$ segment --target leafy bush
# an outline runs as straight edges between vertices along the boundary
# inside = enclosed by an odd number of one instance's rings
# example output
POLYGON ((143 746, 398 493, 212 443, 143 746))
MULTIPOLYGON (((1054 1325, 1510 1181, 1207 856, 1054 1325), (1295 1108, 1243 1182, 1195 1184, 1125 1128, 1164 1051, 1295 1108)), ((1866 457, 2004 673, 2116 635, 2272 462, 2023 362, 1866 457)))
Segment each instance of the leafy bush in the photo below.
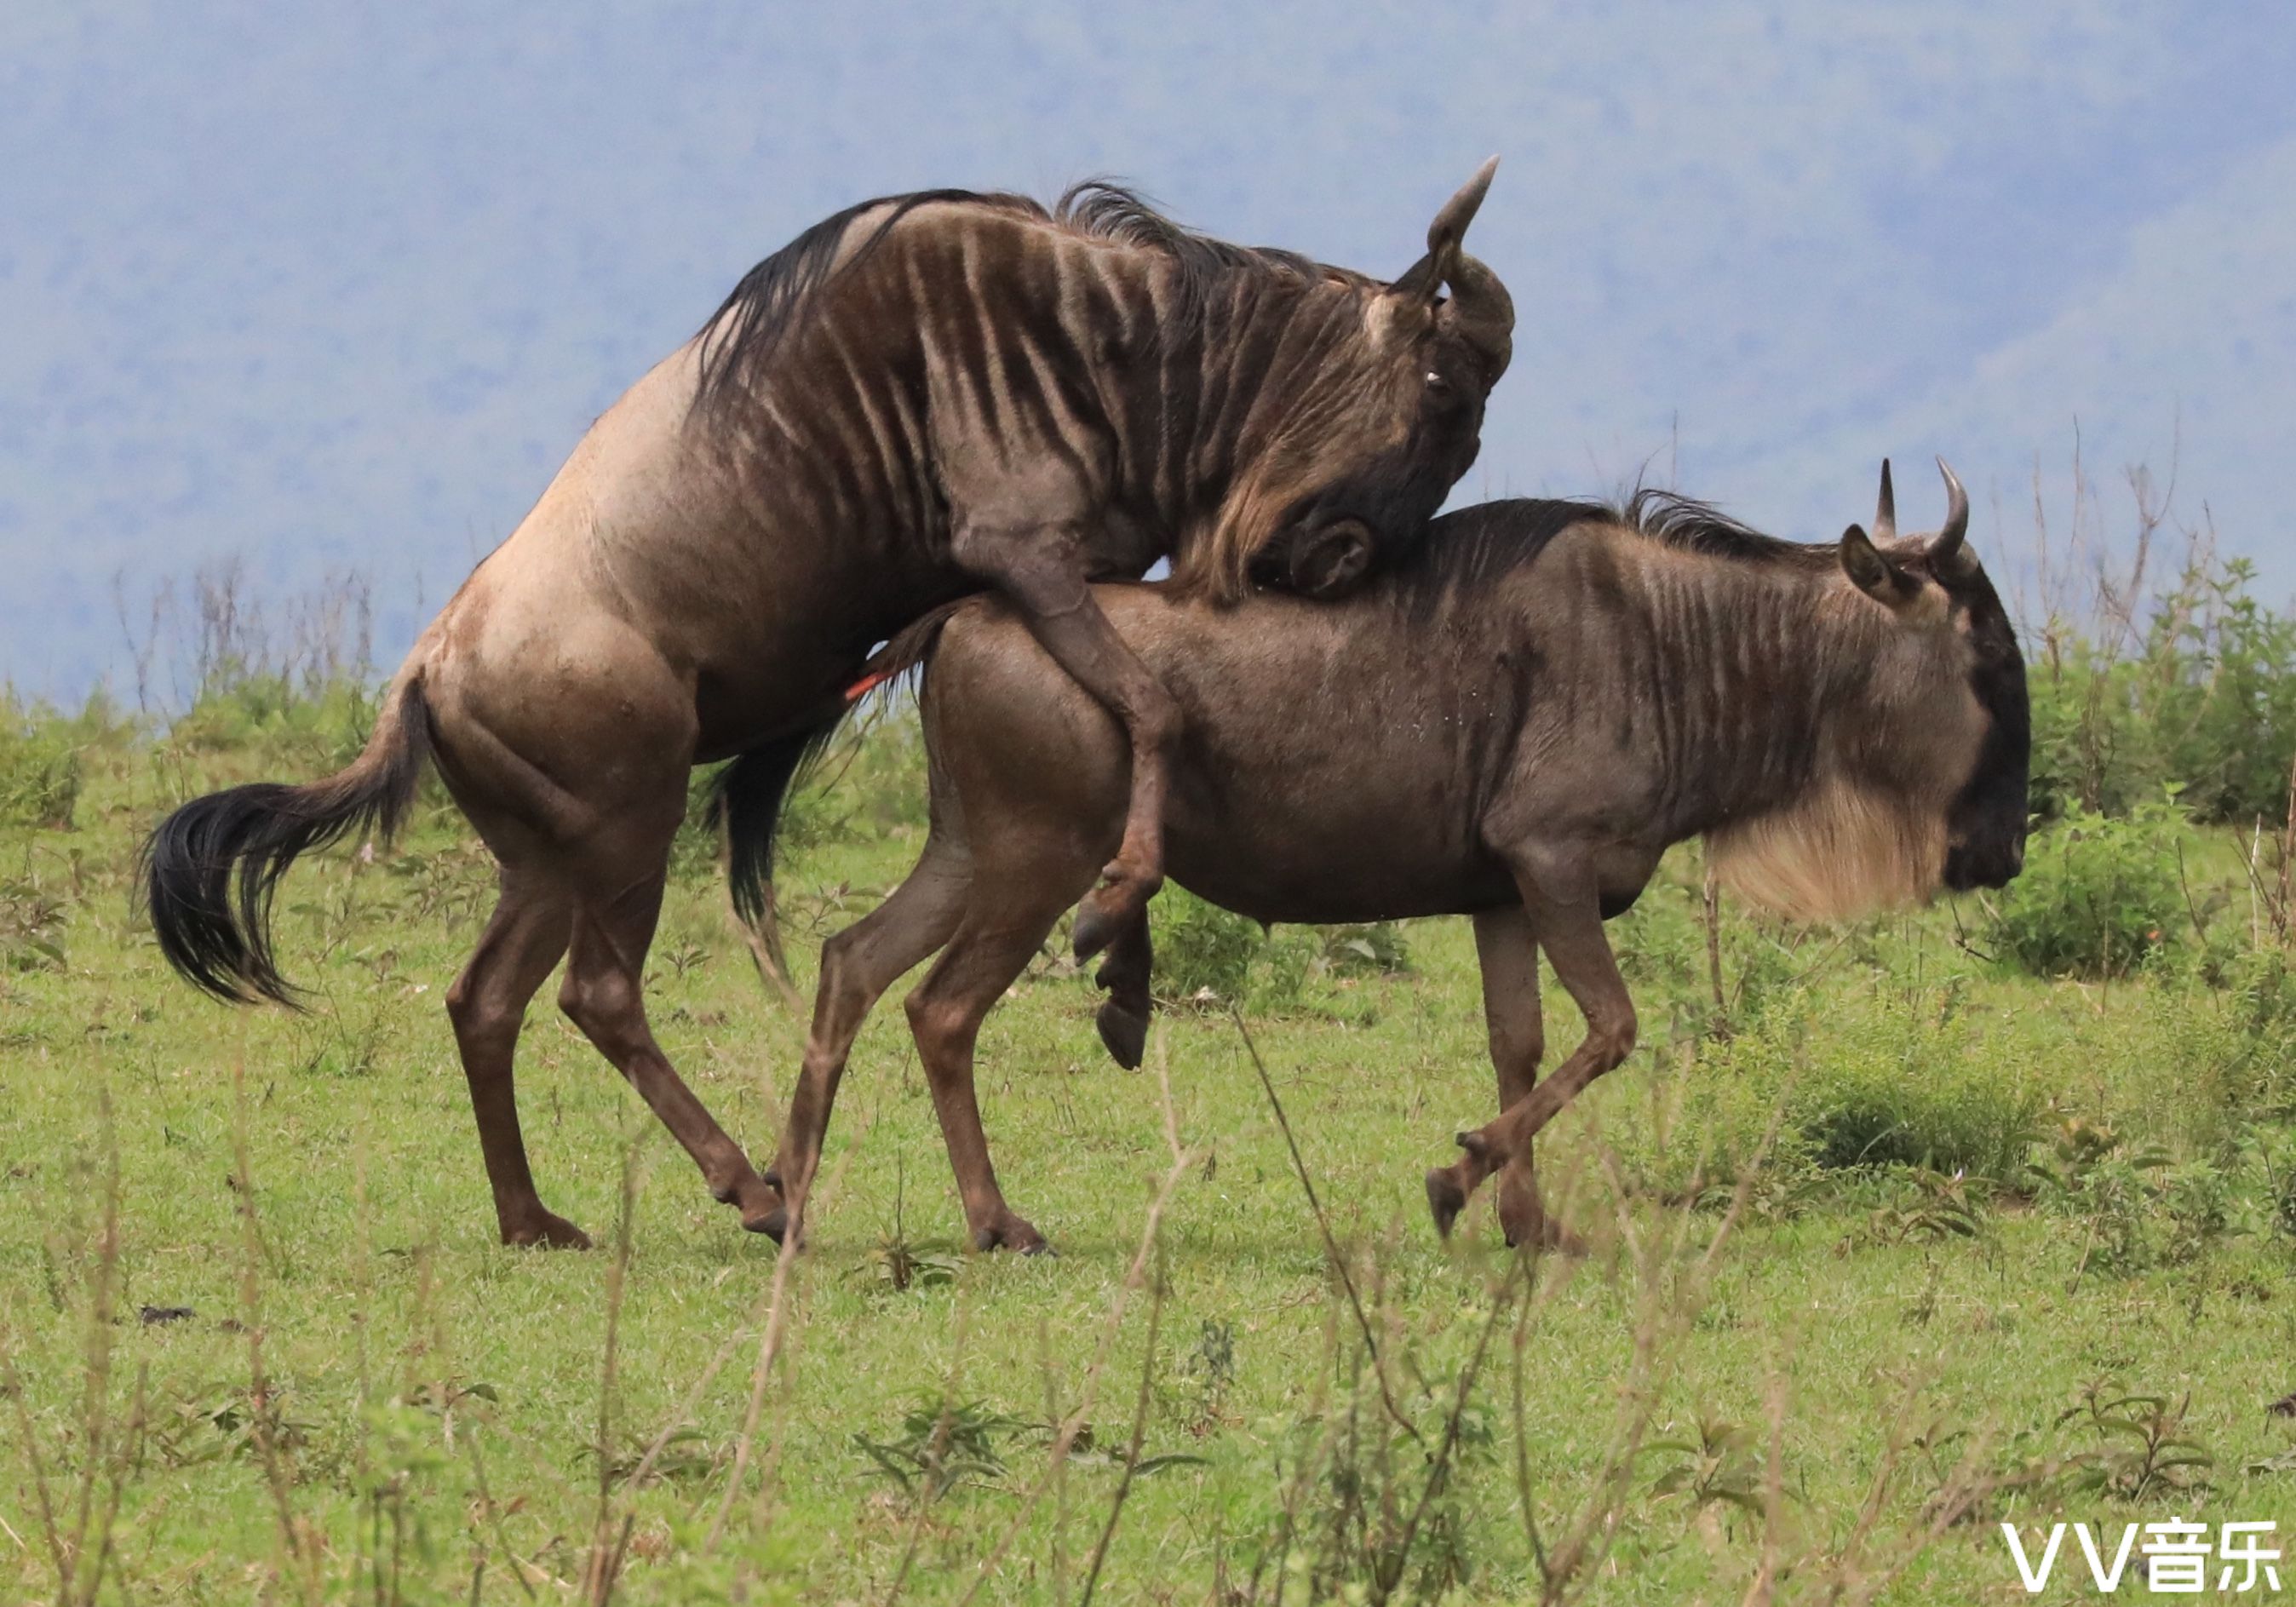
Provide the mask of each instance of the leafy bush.
POLYGON ((2296 758, 2296 619, 2265 607, 2251 594, 2256 575, 2246 560, 2219 561, 2209 548, 2196 545, 2172 581, 2145 594, 2101 597, 2100 616, 2080 627, 2053 618, 2042 630, 2030 678, 2033 716, 2033 807, 2044 819, 2090 811, 2120 815, 2173 785, 2203 823, 2285 819, 2292 759, 2296 758))
POLYGON ((2081 808, 2045 830, 2030 843, 2023 872, 1990 906, 1989 939, 1996 954, 2038 977, 2121 977, 2138 968, 2185 918, 2177 852, 2193 836, 2188 811, 2174 798, 2140 805, 2125 817, 2111 817, 2081 808))
POLYGON ((1220 908, 1180 888, 1171 887, 1152 906, 1155 959, 1153 991, 1161 999, 1183 1001, 1204 998, 1281 1011, 1297 1005, 1312 977, 1383 977, 1409 972, 1409 945, 1398 923, 1390 922, 1319 928, 1267 929, 1249 918, 1220 908))
POLYGON ((1940 1019, 1936 997, 1880 994, 1854 1005, 1834 995, 1823 1018, 1813 1014, 1807 994, 1797 992, 1791 1002, 1780 999, 1729 1040, 1702 1040, 1686 1062, 1677 1117, 1668 1132, 1644 1121, 1608 1129, 1644 1186, 1669 1196, 1731 1183, 1741 1176, 1775 1127, 1768 1168, 1789 1193, 1802 1191, 1812 1173, 1907 1169, 2005 1185, 2020 1177, 2045 1104, 2032 1045, 1982 1018, 1957 1013, 1940 1019))
POLYGON ((1270 932, 1248 918, 1227 912, 1178 887, 1168 888, 1152 909, 1155 961, 1154 990, 1159 996, 1187 1000, 1207 993, 1223 1002, 1244 1002, 1252 965, 1271 945, 1270 932))
POLYGON ((312 685, 284 674, 250 673, 217 678, 169 728, 170 742, 193 751, 214 753, 266 748, 294 764, 332 770, 348 763, 363 747, 379 713, 381 687, 347 676, 312 685))
POLYGON ((68 917, 64 901, 46 891, 35 879, 0 881, 0 971, 19 972, 63 965, 66 958, 63 941, 68 917))
POLYGON ((0 821, 49 829, 69 829, 72 824, 83 782, 80 752, 60 720, 41 711, 20 708, 12 698, 0 701, 0 821))
POLYGON ((1363 976, 1406 974, 1411 969, 1408 944, 1398 923, 1391 920, 1378 922, 1342 925, 1324 930, 1321 955, 1325 965, 1333 974, 1363 976))

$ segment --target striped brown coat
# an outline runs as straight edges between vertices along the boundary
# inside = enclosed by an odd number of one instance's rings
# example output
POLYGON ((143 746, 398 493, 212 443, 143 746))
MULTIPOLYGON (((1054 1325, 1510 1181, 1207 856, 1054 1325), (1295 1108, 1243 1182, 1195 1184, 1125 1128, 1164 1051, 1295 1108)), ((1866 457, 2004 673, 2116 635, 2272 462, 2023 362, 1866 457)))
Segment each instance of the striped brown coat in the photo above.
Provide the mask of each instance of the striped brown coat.
POLYGON ((692 764, 731 758, 718 791, 744 914, 769 915, 770 834, 788 783, 876 644, 940 603, 983 586, 1004 592, 1056 662, 1123 719, 1132 746, 1132 797, 1122 848, 1078 922, 1086 951, 1137 922, 1161 875, 1160 821, 1175 705, 1102 616, 1087 581, 1140 573, 1167 557, 1188 590, 1232 600, 1256 579, 1319 596, 1340 592, 1419 534, 1475 453, 1484 398, 1508 362, 1513 308, 1498 280, 1459 245, 1491 176, 1489 164, 1436 216, 1425 257, 1394 283, 1193 235, 1113 186, 1085 185, 1049 209, 1013 197, 938 192, 869 202, 823 221, 752 270, 701 333, 641 379, 590 430, 531 512, 427 629, 396 678, 370 743, 348 770, 313 784, 239 788, 187 804, 153 833, 145 887, 163 951, 191 980, 226 996, 288 996, 264 931, 269 893, 295 855, 354 829, 392 824, 429 757, 502 865, 502 902, 449 1001, 505 1240, 578 1242, 580 1233, 544 1208, 528 1172, 512 1088, 512 1053, 527 1000, 563 955, 562 1005, 685 1144, 716 1193, 758 1226, 780 1201, 672 1071, 647 1028, 639 983, 692 764))

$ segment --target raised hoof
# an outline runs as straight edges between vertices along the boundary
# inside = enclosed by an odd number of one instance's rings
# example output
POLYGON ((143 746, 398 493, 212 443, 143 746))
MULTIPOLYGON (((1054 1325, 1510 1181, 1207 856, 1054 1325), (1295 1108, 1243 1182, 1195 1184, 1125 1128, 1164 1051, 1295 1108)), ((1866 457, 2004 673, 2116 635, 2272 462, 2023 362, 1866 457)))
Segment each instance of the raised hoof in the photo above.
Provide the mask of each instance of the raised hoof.
POLYGON ((1136 917, 1136 912, 1127 907, 1112 889, 1103 889, 1087 895, 1078 907, 1072 932, 1075 956, 1081 964, 1105 950, 1128 922, 1136 917))
POLYGON ((1448 1168, 1432 1168, 1426 1174, 1425 1186, 1428 1201, 1439 1236, 1447 1240, 1457 1218, 1466 1204, 1466 1193, 1448 1168))
POLYGON ((538 1223, 502 1229, 502 1241, 506 1246, 524 1248, 561 1249, 586 1250, 594 1247, 592 1239, 574 1224, 553 1214, 546 1213, 538 1223))
POLYGON ((1096 1023, 1102 1041, 1113 1060, 1126 1070, 1136 1070, 1143 1062, 1149 1026, 1149 1016, 1112 998, 1103 1002, 1097 1012, 1096 1023))
POLYGON ((788 1215, 785 1206, 777 1204, 756 1213, 743 1213, 741 1225, 748 1232, 765 1234, 778 1243, 782 1241, 787 1229, 788 1215))

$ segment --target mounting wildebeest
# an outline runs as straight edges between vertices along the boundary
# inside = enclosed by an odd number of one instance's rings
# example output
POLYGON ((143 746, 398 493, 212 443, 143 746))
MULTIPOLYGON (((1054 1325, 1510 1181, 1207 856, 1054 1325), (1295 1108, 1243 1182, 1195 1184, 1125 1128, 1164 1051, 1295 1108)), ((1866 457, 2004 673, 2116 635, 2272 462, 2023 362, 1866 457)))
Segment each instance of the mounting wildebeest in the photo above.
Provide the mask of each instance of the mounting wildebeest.
POLYGON ((789 782, 874 646, 935 606, 987 585, 1003 593, 1054 660, 1123 722, 1133 757, 1127 825, 1078 934, 1085 951, 1134 926, 1162 875, 1159 834, 1174 707, 1096 608, 1087 582, 1171 561, 1178 588, 1221 603, 1259 580, 1329 596, 1414 540, 1476 453, 1484 398, 1508 363, 1513 311, 1503 285, 1460 244, 1492 175, 1489 162, 1436 216, 1424 258, 1393 283, 1189 234, 1111 185, 1081 185, 1052 211, 1016 197, 936 191, 859 205, 818 224, 751 272, 701 332, 635 385, 588 432, 535 508, 425 630, 391 685, 366 748, 347 770, 307 786, 245 785, 186 804, 149 841, 144 889, 164 954, 188 980, 226 998, 288 998, 266 931, 271 892, 292 859, 352 830, 395 824, 430 757, 501 865, 501 901, 448 1001, 504 1242, 586 1244, 536 1193, 516 1116, 512 1062, 526 1003, 563 954, 562 1008, 635 1086, 750 1227, 778 1218, 782 1199, 679 1079, 649 1031, 640 983, 693 764, 733 757, 718 782, 738 907, 769 932, 771 832, 789 782))
MULTIPOLYGON (((2030 708, 2014 630, 1965 537, 1968 502, 1948 469, 1949 514, 1935 537, 1898 538, 1886 464, 1874 537, 1852 525, 1837 545, 1805 545, 1766 537, 1685 499, 1643 492, 1620 512, 1571 501, 1501 501, 1445 516, 1397 570, 1343 602, 1315 606, 1270 595, 1219 611, 1162 586, 1103 587, 1103 611, 1181 706, 1183 725, 1166 824, 1172 876, 1208 899, 1264 922, 1340 922, 1456 913, 1473 916, 1501 1115, 1458 1139, 1464 1157, 1427 1176, 1430 1203, 1444 1232, 1485 1176, 1500 1173, 1499 1218, 1511 1242, 1566 1237, 1546 1226, 1531 1172, 1531 1137, 1580 1089, 1628 1055, 1636 1020, 1602 925, 1636 901, 1669 844, 1703 834, 1723 878, 1751 898, 1786 914, 1830 918, 1948 889, 2002 886, 2021 869, 2026 826, 2030 708), (1537 955, 1543 950, 1588 1024, 1586 1039, 1545 1083, 1537 955)), ((914 871, 880 908, 824 945, 814 1023, 776 1172, 800 1209, 852 1038, 883 989, 938 949, 942 952, 906 1005, 975 1244, 1034 1250, 1045 1242, 1000 1194, 979 1119, 972 1066, 977 1030, 1122 830, 1128 758, 1120 730, 1056 671, 1004 609, 966 603, 939 627, 922 692, 932 798, 931 835, 914 871)), ((1149 955, 1129 933, 1111 954, 1117 1012, 1144 1011, 1149 955)), ((931 619, 893 646, 902 659, 925 654, 931 619)))

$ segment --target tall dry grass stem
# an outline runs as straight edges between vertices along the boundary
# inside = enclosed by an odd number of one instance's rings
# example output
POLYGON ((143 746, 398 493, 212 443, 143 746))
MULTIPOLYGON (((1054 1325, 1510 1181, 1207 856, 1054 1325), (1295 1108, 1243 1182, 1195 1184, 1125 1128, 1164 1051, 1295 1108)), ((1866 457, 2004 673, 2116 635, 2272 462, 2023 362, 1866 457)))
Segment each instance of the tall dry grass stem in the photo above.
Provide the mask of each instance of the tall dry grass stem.
POLYGON ((1398 1406, 1381 1350, 1358 1291, 1340 1250, 1269 1073, 1241 1013, 1231 1004, 1229 1013, 1248 1054, 1287 1146, 1292 1165, 1316 1223, 1330 1267, 1341 1283, 1370 1357, 1382 1400, 1390 1418, 1424 1449, 1424 1437, 1398 1406))
POLYGON ((1201 1152, 1183 1146, 1170 1084, 1168 1039, 1160 1021, 1152 1035, 1151 1058, 1157 1070, 1165 1136, 1171 1163, 1154 1192, 1144 1217, 1139 1242, 1124 1277, 1110 1304, 1094 1354, 1080 1385, 1078 1403, 1059 1424, 1051 1444, 1045 1471, 1025 1494, 996 1544, 978 1564, 973 1578, 960 1600, 960 1607, 980 1596, 1048 1488, 1059 1478, 1079 1435, 1086 1427, 1129 1302, 1144 1282, 1168 1207, 1186 1173, 1201 1160, 1201 1152))

